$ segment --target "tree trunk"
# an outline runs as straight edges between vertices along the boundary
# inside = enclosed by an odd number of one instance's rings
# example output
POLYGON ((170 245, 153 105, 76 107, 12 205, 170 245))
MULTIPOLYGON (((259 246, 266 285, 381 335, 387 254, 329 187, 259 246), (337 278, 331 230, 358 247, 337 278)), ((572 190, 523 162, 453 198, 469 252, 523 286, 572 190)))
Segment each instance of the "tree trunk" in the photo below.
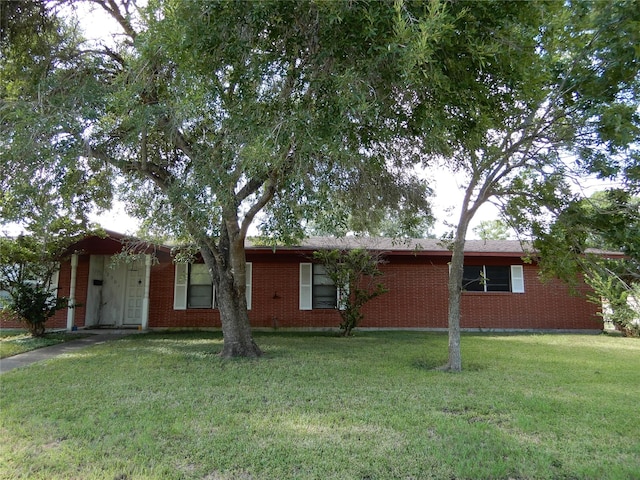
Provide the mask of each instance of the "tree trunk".
POLYGON ((461 214, 452 249, 448 287, 448 332, 449 336, 448 351, 448 362, 441 370, 457 372, 462 371, 460 326, 461 316, 461 298, 464 263, 464 255, 465 239, 469 223, 473 214, 466 210, 463 205, 463 211, 461 214))
POLYGON ((244 242, 243 238, 236 237, 235 241, 231 241, 225 231, 221 237, 217 256, 206 244, 201 245, 200 250, 207 265, 216 288, 216 298, 221 318, 223 337, 223 349, 219 356, 224 358, 241 357, 255 358, 264 354, 252 338, 251 328, 248 313, 246 297, 246 260, 244 242))
POLYGON ((237 357, 244 357, 255 358, 261 356, 262 352, 253 339, 248 314, 244 283, 241 287, 234 280, 233 272, 220 272, 219 280, 216 286, 218 305, 221 317, 223 336, 223 349, 219 356, 226 358, 237 357))
POLYGON ((462 370, 461 352, 460 341, 461 295, 464 261, 464 246, 465 242, 464 237, 460 239, 456 237, 453 247, 451 260, 448 287, 448 332, 449 336, 448 351, 448 362, 443 370, 458 372, 462 370))

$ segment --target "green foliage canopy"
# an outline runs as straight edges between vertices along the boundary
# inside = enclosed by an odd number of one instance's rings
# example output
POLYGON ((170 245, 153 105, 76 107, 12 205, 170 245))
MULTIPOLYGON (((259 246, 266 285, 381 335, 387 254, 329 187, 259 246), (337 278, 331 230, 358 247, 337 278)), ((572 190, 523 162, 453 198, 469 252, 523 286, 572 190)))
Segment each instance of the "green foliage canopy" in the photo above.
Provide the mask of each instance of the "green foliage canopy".
POLYGON ((640 129, 639 99, 640 85, 638 46, 640 31, 640 10, 634 1, 601 2, 586 0, 566 2, 458 2, 439 5, 452 20, 450 29, 441 31, 437 38, 438 43, 458 46, 456 55, 443 57, 444 50, 424 49, 421 39, 430 32, 429 23, 419 16, 406 16, 399 31, 407 40, 406 74, 413 87, 412 126, 428 137, 434 130, 432 108, 442 114, 434 128, 444 128, 443 144, 431 143, 425 152, 440 160, 442 165, 465 176, 464 197, 460 206, 460 215, 451 235, 453 249, 449 290, 450 358, 446 369, 460 370, 460 297, 464 256, 464 244, 470 221, 482 205, 490 201, 501 206, 508 223, 522 232, 536 232, 576 197, 569 183, 570 176, 592 174, 619 181, 630 191, 638 188, 640 129), (435 85, 456 86, 438 89, 424 81, 424 77, 440 79, 435 85))
POLYGON ((640 282, 640 199, 621 189, 613 189, 596 193, 589 198, 575 201, 562 211, 548 230, 538 232, 538 237, 535 243, 544 276, 557 276, 573 285, 582 273, 593 290, 592 300, 600 306, 605 301, 610 311, 609 318, 627 334, 640 335, 640 326, 636 323, 640 317, 640 312, 634 299, 638 297, 640 282))
MULTIPOLYGON (((161 232, 197 246, 216 285, 225 339, 225 356, 260 354, 251 337, 244 296, 245 280, 244 241, 248 230, 260 214, 264 234, 286 240, 302 236, 305 218, 324 216, 327 226, 357 213, 363 216, 391 200, 418 211, 424 210, 424 185, 413 175, 398 175, 405 161, 418 153, 412 145, 420 140, 408 129, 407 113, 399 102, 399 45, 394 38, 397 11, 391 4, 374 2, 213 2, 166 0, 137 5, 134 1, 97 0, 91 3, 114 19, 121 31, 110 43, 85 42, 78 27, 54 7, 43 12, 51 26, 42 41, 34 41, 36 30, 24 28, 21 43, 12 38, 6 43, 0 65, 0 120, 8 133, 0 145, 5 174, 0 182, 18 206, 45 182, 79 212, 89 208, 89 199, 108 205, 117 184, 130 212, 143 220, 149 233, 161 232)), ((433 12, 433 21, 439 25, 440 12, 433 12)))
POLYGON ((508 226, 501 220, 486 220, 481 222, 478 226, 473 229, 480 239, 485 240, 505 240, 509 238, 508 226))

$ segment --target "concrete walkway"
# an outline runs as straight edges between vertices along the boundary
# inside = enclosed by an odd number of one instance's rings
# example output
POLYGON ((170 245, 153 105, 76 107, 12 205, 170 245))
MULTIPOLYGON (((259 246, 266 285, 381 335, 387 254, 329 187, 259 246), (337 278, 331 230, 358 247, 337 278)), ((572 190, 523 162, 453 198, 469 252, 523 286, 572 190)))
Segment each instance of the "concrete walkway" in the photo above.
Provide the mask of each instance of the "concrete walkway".
POLYGON ((110 331, 98 330, 80 330, 78 334, 90 334, 86 337, 80 338, 66 342, 34 350, 3 359, 0 359, 0 374, 4 373, 19 367, 30 365, 37 362, 50 359, 60 355, 73 352, 87 347, 93 345, 100 344, 126 336, 130 334, 137 333, 135 330, 114 330, 110 331))

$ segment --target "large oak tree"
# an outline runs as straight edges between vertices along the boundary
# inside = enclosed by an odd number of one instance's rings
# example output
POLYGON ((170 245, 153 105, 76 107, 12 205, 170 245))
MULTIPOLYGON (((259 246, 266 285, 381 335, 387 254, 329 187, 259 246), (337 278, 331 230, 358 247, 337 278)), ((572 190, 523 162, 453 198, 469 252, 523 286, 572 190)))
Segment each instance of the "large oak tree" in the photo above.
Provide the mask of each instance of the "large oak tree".
MULTIPOLYGON (((305 217, 346 213, 330 209, 335 192, 340 193, 342 209, 365 212, 393 201, 419 209, 425 190, 414 177, 398 175, 400 165, 411 155, 413 137, 407 131, 406 112, 398 106, 397 46, 393 37, 397 10, 385 2, 212 2, 173 0, 151 1, 142 8, 132 0, 95 0, 89 2, 116 22, 118 34, 102 42, 85 42, 78 24, 69 23, 69 7, 83 2, 24 1, 23 5, 35 7, 4 37, 0 71, 2 139, 0 143, 5 200, 18 205, 39 185, 33 182, 34 171, 63 186, 58 190, 76 206, 78 198, 90 197, 107 204, 113 193, 111 185, 119 185, 131 212, 146 220, 147 228, 161 230, 196 246, 215 283, 224 337, 223 356, 258 356, 262 353, 252 338, 245 297, 245 239, 251 225, 261 213, 266 234, 292 238, 302 233, 305 217)), ((438 11, 429 17, 438 25, 438 11)))

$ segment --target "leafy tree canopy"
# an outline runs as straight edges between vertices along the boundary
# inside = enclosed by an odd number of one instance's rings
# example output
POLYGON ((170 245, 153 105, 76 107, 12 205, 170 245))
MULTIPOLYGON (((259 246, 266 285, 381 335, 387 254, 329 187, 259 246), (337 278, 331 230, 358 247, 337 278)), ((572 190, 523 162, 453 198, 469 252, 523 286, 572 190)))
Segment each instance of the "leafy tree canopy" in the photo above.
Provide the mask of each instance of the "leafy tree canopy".
POLYGON ((624 258, 616 260, 616 274, 624 283, 635 283, 640 281, 640 199, 630 195, 626 190, 616 189, 597 193, 589 198, 575 201, 559 214, 556 220, 548 230, 536 232, 538 237, 535 243, 544 271, 549 275, 557 276, 568 281, 575 279, 578 273, 611 263, 597 251, 606 251, 624 254, 624 258), (588 249, 597 250, 591 254, 588 249))
POLYGON ((463 46, 454 57, 440 57, 437 51, 422 48, 420 32, 429 32, 429 23, 417 17, 407 17, 398 32, 407 36, 407 47, 413 54, 405 65, 408 79, 413 82, 415 95, 412 99, 412 127, 428 136, 435 129, 430 113, 434 107, 443 116, 436 125, 444 125, 448 135, 438 136, 444 144, 429 143, 438 150, 424 150, 446 167, 466 177, 460 216, 453 232, 449 301, 450 357, 446 369, 461 370, 459 333, 464 244, 470 222, 480 206, 489 201, 501 205, 509 224, 522 231, 535 232, 576 198, 568 181, 570 175, 592 174, 619 181, 630 191, 637 189, 640 130, 639 100, 640 84, 638 48, 640 11, 634 1, 601 2, 576 0, 567 2, 457 2, 443 6, 452 17, 451 29, 440 33, 438 42, 453 42, 452 37, 464 37, 463 46), (456 84, 456 89, 436 89, 425 86, 424 76, 440 79, 440 84, 456 84))
MULTIPOLYGON (((403 162, 418 154, 413 145, 420 140, 408 130, 407 113, 402 107, 397 58, 402 48, 394 38, 396 18, 401 7, 379 2, 213 2, 166 0, 137 5, 135 1, 96 0, 91 3, 109 14, 121 28, 111 44, 85 42, 78 27, 54 8, 45 11, 49 35, 36 42, 34 29, 21 29, 25 43, 10 38, 0 63, 1 117, 7 136, 0 142, 5 200, 22 206, 41 183, 51 184, 77 213, 88 210, 91 199, 108 206, 118 184, 131 213, 145 220, 147 231, 159 230, 198 247, 216 285, 225 339, 224 356, 260 354, 252 340, 244 301, 245 276, 244 238, 259 213, 264 234, 286 240, 302 235, 307 217, 325 216, 366 215, 393 200, 417 210, 424 210, 424 187, 416 177, 397 175, 403 162), (329 208, 337 191, 341 209, 329 208)), ((447 25, 441 11, 423 11, 439 29, 447 25)))
POLYGON ((538 232, 538 238, 535 245, 539 255, 543 273, 547 276, 555 276, 573 284, 581 273, 593 290, 590 300, 599 305, 605 304, 606 316, 627 335, 640 336, 640 312, 637 301, 640 291, 640 199, 621 189, 613 189, 596 193, 589 198, 573 202, 559 214, 555 222, 545 231, 538 232))

